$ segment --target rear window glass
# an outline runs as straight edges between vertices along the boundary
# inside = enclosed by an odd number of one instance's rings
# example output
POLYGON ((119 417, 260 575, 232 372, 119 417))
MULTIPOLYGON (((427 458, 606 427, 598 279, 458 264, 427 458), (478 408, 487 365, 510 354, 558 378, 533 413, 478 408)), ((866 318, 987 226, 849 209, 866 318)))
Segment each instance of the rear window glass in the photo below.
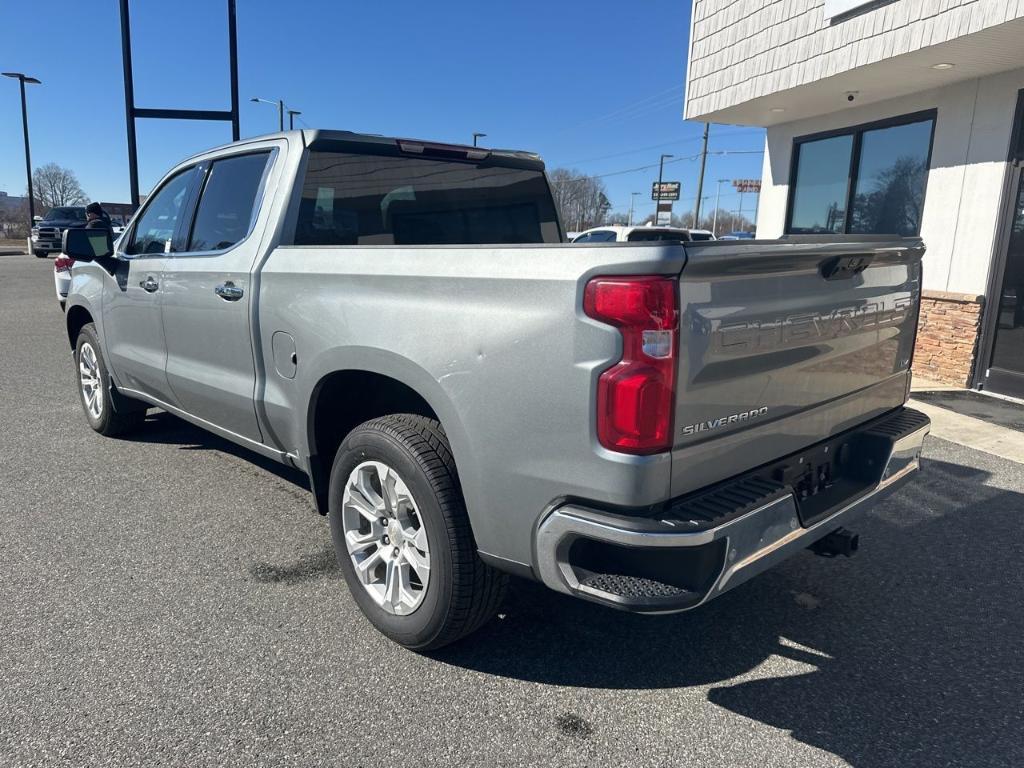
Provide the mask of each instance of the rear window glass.
POLYGON ((502 244, 560 242, 561 238, 550 192, 544 174, 538 170, 502 167, 491 164, 416 157, 312 151, 309 158, 294 241, 300 245, 331 245, 502 244))
POLYGON ((685 241, 689 240, 687 233, 683 232, 667 230, 643 229, 633 231, 629 234, 627 240, 631 242, 666 241, 685 241))
POLYGON ((689 236, 690 240, 695 241, 709 241, 713 239, 713 235, 709 233, 695 232, 690 231, 689 236))

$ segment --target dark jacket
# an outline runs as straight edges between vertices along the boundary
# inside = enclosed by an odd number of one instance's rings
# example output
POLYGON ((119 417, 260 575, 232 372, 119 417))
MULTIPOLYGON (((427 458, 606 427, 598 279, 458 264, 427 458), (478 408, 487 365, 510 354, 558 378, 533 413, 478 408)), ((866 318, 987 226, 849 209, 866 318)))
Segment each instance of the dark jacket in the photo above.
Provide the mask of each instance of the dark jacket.
POLYGON ((106 229, 112 233, 112 228, 109 217, 105 214, 99 218, 90 220, 86 225, 85 229, 97 229, 101 228, 106 229))

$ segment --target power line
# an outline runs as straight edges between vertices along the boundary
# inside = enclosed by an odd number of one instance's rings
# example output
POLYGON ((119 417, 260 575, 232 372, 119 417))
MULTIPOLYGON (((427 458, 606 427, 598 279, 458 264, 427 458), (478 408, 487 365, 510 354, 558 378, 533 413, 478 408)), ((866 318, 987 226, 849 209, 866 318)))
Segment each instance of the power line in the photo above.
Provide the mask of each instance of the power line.
MULTIPOLYGON (((552 183, 576 183, 597 178, 604 178, 647 170, 659 167, 657 162, 653 164, 599 174, 591 175, 587 175, 579 179, 556 180, 552 183)), ((764 150, 719 150, 715 151, 708 151, 707 155, 720 156, 735 155, 758 154, 764 154, 764 150)), ((665 165, 686 161, 695 161, 701 157, 701 152, 694 155, 672 159, 667 161, 665 165)))
MULTIPOLYGON (((686 139, 680 139, 630 150, 579 160, 566 162, 560 165, 573 166, 633 154, 637 154, 651 150, 665 147, 691 143, 701 141, 702 137, 699 136, 686 139)), ((762 129, 748 129, 733 132, 722 136, 722 138, 762 133, 762 129)))
POLYGON ((608 113, 587 119, 579 123, 567 127, 557 131, 555 135, 559 135, 585 126, 604 121, 635 109, 646 106, 654 100, 664 99, 667 94, 678 91, 682 92, 684 86, 676 84, 669 88, 647 96, 636 101, 618 108, 608 113))

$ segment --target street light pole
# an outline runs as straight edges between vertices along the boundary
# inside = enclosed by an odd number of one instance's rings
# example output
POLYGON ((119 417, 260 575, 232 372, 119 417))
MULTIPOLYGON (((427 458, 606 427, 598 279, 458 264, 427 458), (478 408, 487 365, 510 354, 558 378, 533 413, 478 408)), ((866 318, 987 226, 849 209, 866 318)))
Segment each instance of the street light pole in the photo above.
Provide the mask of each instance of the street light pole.
POLYGON ((487 133, 475 132, 472 135, 472 143, 474 147, 478 146, 478 139, 486 137, 487 133))
POLYGON ((37 78, 27 76, 22 73, 4 72, 3 76, 19 80, 23 126, 23 130, 26 166, 27 186, 29 205, 29 230, 34 226, 34 194, 32 184, 32 170, 30 154, 30 147, 27 116, 27 108, 25 84, 42 84, 37 78))
POLYGON ((256 103, 263 103, 275 106, 277 106, 279 115, 279 130, 283 132, 284 130, 284 121, 285 105, 282 99, 274 101, 256 97, 250 98, 250 101, 256 103))
POLYGON ((660 206, 662 192, 663 170, 664 162, 666 158, 672 158, 675 156, 671 154, 661 154, 659 162, 659 173, 656 197, 655 216, 653 224, 657 226, 659 222, 660 206))
POLYGON ((636 196, 642 195, 642 192, 631 192, 630 206, 628 216, 627 226, 632 226, 633 217, 634 211, 634 204, 636 196))
POLYGON ((297 110, 292 110, 288 109, 289 121, 289 130, 294 130, 294 117, 297 115, 302 115, 301 111, 297 110))
POLYGON ((720 194, 721 184, 730 181, 727 179, 717 179, 716 201, 713 222, 713 228, 712 233, 717 239, 717 221, 719 209, 720 194))

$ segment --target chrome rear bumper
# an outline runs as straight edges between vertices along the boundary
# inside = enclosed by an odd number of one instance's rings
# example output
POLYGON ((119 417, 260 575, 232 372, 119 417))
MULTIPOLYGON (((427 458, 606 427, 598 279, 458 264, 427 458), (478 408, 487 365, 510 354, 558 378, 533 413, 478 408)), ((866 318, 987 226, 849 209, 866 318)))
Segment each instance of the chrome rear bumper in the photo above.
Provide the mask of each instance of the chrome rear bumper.
POLYGON ((692 521, 624 516, 570 503, 553 510, 538 527, 535 538, 537 571, 543 583, 554 590, 634 611, 654 613, 676 612, 694 608, 755 576, 849 522, 856 514, 874 505, 905 483, 920 469, 921 449, 931 426, 925 416, 909 409, 900 409, 899 415, 913 414, 910 431, 895 434, 876 484, 809 525, 802 524, 798 501, 792 492, 777 493, 771 500, 717 526, 692 531, 692 521), (645 561, 659 560, 662 573, 676 562, 687 571, 682 583, 666 584, 663 579, 629 572, 645 561), (574 561, 574 549, 582 540, 590 548, 588 568, 574 561), (595 567, 593 562, 600 561, 603 553, 623 553, 621 561, 595 567))

